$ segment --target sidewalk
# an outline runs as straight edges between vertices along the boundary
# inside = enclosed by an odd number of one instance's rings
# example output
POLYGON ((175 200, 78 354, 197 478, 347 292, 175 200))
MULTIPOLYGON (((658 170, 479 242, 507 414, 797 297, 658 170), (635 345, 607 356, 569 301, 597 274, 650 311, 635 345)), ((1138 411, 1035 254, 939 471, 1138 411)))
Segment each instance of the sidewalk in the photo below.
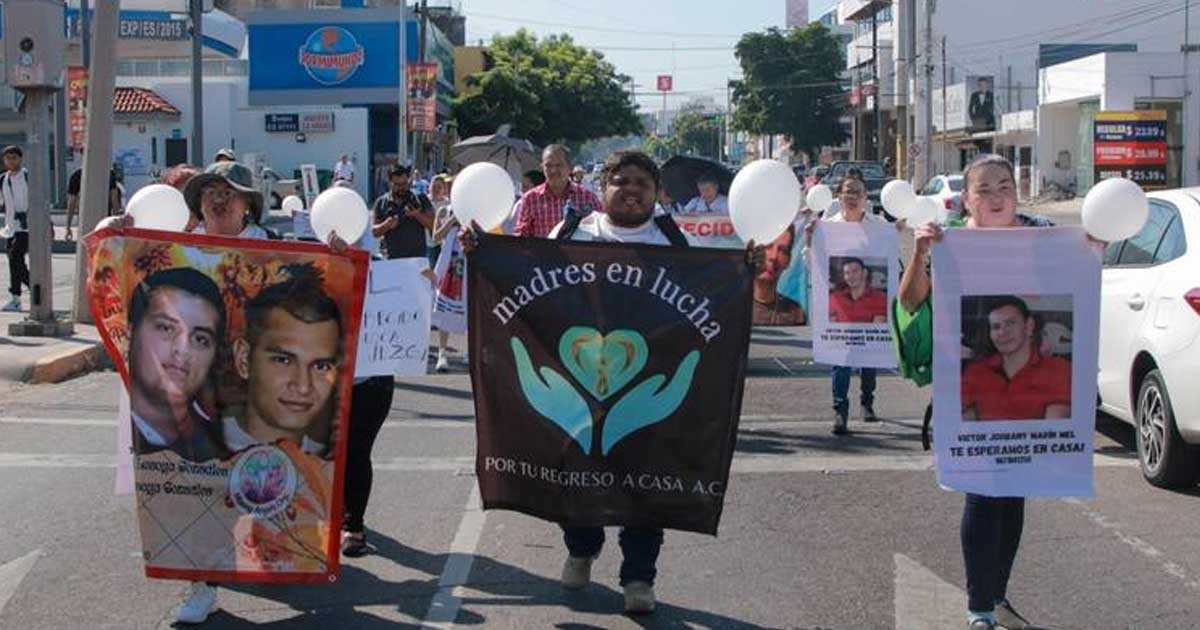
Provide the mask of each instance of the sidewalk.
MULTIPOLYGON (((22 300, 22 310, 18 312, 0 312, 0 381, 11 381, 35 383, 57 383, 108 366, 110 362, 94 326, 76 324, 73 336, 60 338, 13 337, 8 334, 8 326, 28 318, 29 298, 27 291, 22 300)), ((69 318, 73 297, 75 263, 73 254, 54 254, 53 259, 53 306, 59 318, 69 318)), ((8 273, 7 264, 0 264, 0 300, 7 301, 8 273)))

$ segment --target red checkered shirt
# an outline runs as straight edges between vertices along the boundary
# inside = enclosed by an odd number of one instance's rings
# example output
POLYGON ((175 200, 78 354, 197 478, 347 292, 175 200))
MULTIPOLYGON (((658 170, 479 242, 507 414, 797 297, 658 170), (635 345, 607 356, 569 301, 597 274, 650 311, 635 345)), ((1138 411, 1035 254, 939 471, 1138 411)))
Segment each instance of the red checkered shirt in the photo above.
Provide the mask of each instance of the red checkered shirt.
POLYGON ((603 212, 602 205, 595 194, 583 186, 570 182, 565 195, 557 196, 550 192, 546 182, 526 192, 522 197, 516 219, 515 236, 531 236, 545 238, 564 217, 564 208, 568 200, 577 213, 587 214, 594 211, 603 212))

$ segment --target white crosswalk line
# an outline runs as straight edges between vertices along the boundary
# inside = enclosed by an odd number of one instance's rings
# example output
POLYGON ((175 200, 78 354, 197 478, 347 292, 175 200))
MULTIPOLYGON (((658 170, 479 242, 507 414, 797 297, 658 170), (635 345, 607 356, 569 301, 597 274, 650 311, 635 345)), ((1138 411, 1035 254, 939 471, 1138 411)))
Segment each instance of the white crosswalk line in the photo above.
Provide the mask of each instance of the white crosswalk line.
POLYGON ((24 579, 34 566, 42 553, 39 548, 21 557, 0 565, 0 613, 2 613, 6 605, 15 593, 24 579))
POLYGON ((486 521, 486 513, 482 510, 481 497, 477 484, 473 484, 471 492, 464 509, 464 513, 450 547, 448 556, 439 580, 439 589, 431 601, 423 623, 423 627, 444 628, 453 628, 461 606, 461 588, 468 580, 475 555, 486 521))
POLYGON ((902 554, 894 554, 894 605, 896 630, 959 630, 965 626, 967 610, 967 598, 964 591, 950 584, 916 561, 902 554))

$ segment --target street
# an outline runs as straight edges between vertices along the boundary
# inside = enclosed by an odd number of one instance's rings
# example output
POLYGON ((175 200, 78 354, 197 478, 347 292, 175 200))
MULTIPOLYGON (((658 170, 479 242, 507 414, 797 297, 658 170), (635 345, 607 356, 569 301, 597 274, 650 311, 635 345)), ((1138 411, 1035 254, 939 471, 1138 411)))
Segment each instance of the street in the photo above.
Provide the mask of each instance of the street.
MULTIPOLYGON (((588 628, 962 628, 965 601, 958 533, 962 496, 938 489, 919 440, 919 418, 929 395, 892 375, 881 378, 876 409, 886 421, 864 426, 852 410, 850 437, 831 436, 825 370, 806 361, 808 329, 762 329, 755 334, 738 444, 719 537, 668 532, 659 565, 657 614, 641 618, 623 617, 616 575, 620 557, 612 529, 587 591, 569 594, 557 584, 564 552, 558 527, 514 512, 480 512, 475 488, 473 411, 468 378, 460 362, 452 373, 399 381, 391 414, 374 450, 376 481, 366 521, 375 554, 344 562, 338 584, 309 587, 234 586, 221 589, 220 610, 204 627, 355 628, 387 627, 588 628)), ((0 384, 0 544, 0 628, 164 628, 187 584, 143 578, 132 496, 112 496, 117 375, 104 371, 57 385, 0 384)), ((1139 477, 1130 428, 1101 417, 1097 439, 1097 499, 1032 501, 1009 596, 1026 616, 1045 628, 1193 629, 1200 606, 1200 543, 1193 530, 1200 511, 1195 492, 1173 493, 1152 489, 1139 477)))

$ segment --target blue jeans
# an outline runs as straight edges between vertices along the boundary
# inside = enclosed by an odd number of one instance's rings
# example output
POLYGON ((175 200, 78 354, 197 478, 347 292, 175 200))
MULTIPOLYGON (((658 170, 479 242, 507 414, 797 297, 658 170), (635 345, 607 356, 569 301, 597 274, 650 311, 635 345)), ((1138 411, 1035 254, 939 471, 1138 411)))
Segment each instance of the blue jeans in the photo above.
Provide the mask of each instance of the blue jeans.
POLYGON ((961 524, 961 542, 967 583, 969 612, 983 613, 993 611, 996 603, 1006 599, 1006 590, 1019 546, 1023 528, 1025 499, 1020 497, 989 497, 967 493, 961 524))
MULTIPOLYGON (((619 535, 619 542, 623 555, 623 559, 620 570, 620 585, 624 586, 632 582, 645 582, 653 585, 657 573, 656 563, 663 540, 663 530, 651 528, 622 528, 619 535)), ((601 552, 605 539, 604 529, 600 527, 563 527, 564 540, 571 557, 595 557, 601 552)))
MULTIPOLYGON (((832 366, 832 375, 833 408, 836 412, 847 413, 849 405, 848 396, 852 371, 856 368, 844 366, 832 366)), ((862 405, 869 406, 873 405, 877 371, 875 368, 860 368, 861 390, 860 400, 862 405)))

